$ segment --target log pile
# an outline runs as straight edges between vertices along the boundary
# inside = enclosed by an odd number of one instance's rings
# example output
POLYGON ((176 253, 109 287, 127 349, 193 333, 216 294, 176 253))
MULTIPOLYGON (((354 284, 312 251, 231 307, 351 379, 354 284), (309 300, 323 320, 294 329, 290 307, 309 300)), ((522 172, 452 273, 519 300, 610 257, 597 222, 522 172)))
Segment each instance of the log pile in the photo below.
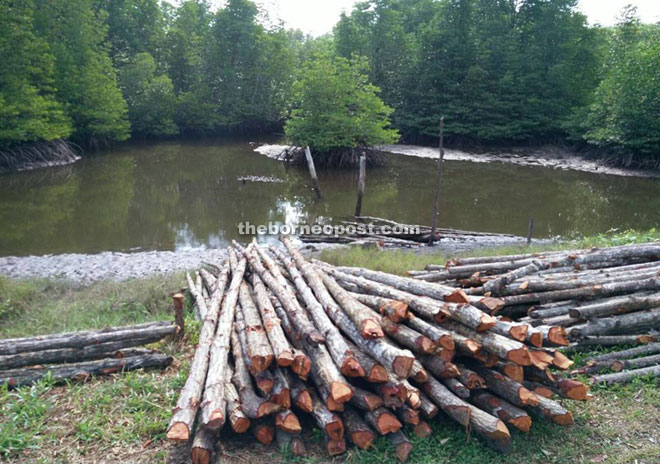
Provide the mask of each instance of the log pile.
POLYGON ((74 380, 84 380, 93 375, 104 375, 112 373, 143 368, 162 368, 171 364, 172 358, 159 352, 139 347, 158 341, 177 332, 177 326, 166 321, 130 326, 114 327, 96 331, 83 331, 22 338, 6 339, 0 340, 0 385, 5 384, 11 388, 29 385, 47 376, 55 381, 74 380))
POLYGON ((660 335, 660 243, 650 243, 623 246, 502 256, 453 259, 442 265, 430 265, 423 271, 408 271, 418 281, 417 290, 428 288, 444 288, 460 292, 473 304, 490 313, 516 322, 507 322, 508 326, 522 323, 530 326, 525 341, 535 346, 561 347, 570 343, 565 351, 583 351, 603 347, 639 346, 640 358, 628 359, 627 353, 607 355, 590 359, 585 367, 574 372, 588 374, 601 374, 608 370, 614 373, 591 377, 594 383, 626 382, 640 376, 660 376, 660 357, 657 350, 660 335))
POLYGON ((227 262, 201 273, 204 291, 190 278, 191 292, 197 300, 203 322, 194 358, 168 429, 167 438, 180 442, 192 442, 192 462, 208 464, 225 423, 236 433, 251 432, 261 444, 274 442, 300 456, 307 452, 299 436, 304 416, 309 416, 325 436, 325 449, 332 456, 346 452, 348 442, 363 450, 370 447, 378 435, 386 435, 401 462, 411 453, 412 445, 402 426, 410 424, 410 432, 426 438, 431 432, 428 422, 441 412, 494 449, 504 452, 511 446, 510 427, 528 432, 534 414, 560 425, 572 425, 572 415, 556 398, 588 400, 588 387, 554 372, 570 368, 571 360, 553 348, 531 344, 527 324, 516 324, 491 316, 453 288, 359 268, 341 268, 303 257, 287 236, 281 239, 283 247, 263 247, 254 242, 246 247, 236 244, 228 249, 227 262))
MULTIPOLYGON (((382 218, 367 216, 357 216, 355 221, 341 221, 340 225, 345 228, 344 234, 328 235, 301 234, 299 238, 305 243, 330 243, 360 245, 373 245, 381 247, 418 247, 428 245, 431 233, 431 227, 423 225, 405 224, 382 218)), ((517 241, 523 243, 524 239, 513 235, 470 231, 446 228, 436 228, 434 236, 434 242, 464 242, 486 240, 490 242, 499 242, 510 244, 517 241)))

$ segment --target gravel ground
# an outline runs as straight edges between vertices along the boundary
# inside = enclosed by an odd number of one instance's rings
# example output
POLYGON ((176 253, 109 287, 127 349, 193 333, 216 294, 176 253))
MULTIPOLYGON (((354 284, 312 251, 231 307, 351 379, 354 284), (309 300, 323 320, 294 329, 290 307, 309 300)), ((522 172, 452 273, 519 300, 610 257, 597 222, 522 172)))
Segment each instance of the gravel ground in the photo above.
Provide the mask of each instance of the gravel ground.
MULTIPOLYGON (((137 252, 133 253, 107 252, 96 254, 67 254, 19 257, 0 257, 0 275, 13 279, 30 278, 54 278, 80 283, 89 283, 95 281, 109 279, 118 281, 158 274, 166 274, 198 268, 202 262, 216 263, 225 256, 225 249, 197 249, 193 250, 137 252)), ((457 240, 444 240, 432 247, 404 248, 406 250, 417 253, 431 253, 440 252, 451 255, 479 248, 515 245, 523 245, 526 241, 521 238, 510 238, 488 238, 457 240)), ((306 254, 314 254, 324 249, 330 248, 345 247, 345 245, 322 244, 304 245, 303 250, 306 254)), ((535 243, 550 242, 549 240, 535 240, 535 243)))

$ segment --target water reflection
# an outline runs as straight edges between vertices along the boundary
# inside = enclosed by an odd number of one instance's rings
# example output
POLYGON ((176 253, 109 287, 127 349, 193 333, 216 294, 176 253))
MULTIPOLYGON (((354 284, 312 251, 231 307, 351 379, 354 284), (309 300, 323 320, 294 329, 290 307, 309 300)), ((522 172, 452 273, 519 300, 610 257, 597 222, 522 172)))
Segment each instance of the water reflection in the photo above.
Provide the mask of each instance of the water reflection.
MULTIPOLYGON (((255 153, 246 141, 225 140, 176 142, 123 147, 105 155, 85 159, 71 166, 0 176, 0 255, 14 255, 115 250, 143 250, 222 246, 232 239, 239 239, 237 222, 294 224, 320 222, 349 217, 354 209, 357 174, 351 171, 323 171, 319 173, 324 199, 316 201, 306 171, 289 167, 255 153), (278 177, 283 183, 239 182, 237 178, 245 175, 278 177)), ((525 234, 529 216, 534 217, 536 235, 594 234, 613 228, 649 228, 658 225, 660 206, 660 181, 502 164, 447 162, 442 185, 440 224, 446 227, 525 234)), ((428 223, 434 188, 434 164, 432 160, 391 155, 385 168, 368 170, 363 210, 365 214, 391 218, 410 223, 428 223)))

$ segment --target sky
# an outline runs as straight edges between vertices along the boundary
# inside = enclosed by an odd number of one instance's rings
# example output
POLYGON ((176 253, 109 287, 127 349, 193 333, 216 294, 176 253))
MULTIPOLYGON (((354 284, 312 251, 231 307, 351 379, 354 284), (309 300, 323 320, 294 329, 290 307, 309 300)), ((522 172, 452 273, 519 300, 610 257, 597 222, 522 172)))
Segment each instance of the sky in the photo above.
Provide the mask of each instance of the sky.
MULTIPOLYGON (((352 6, 358 0, 254 0, 269 12, 269 16, 273 19, 279 18, 289 27, 299 29, 314 36, 318 36, 331 31, 338 20, 342 11, 350 12, 352 6)), ((606 26, 615 24, 620 11, 625 5, 630 4, 637 6, 638 14, 643 22, 651 23, 660 21, 660 0, 578 0, 578 9, 587 15, 590 24, 600 24, 606 26)), ((224 4, 224 0, 210 0, 214 6, 220 6, 224 4)))

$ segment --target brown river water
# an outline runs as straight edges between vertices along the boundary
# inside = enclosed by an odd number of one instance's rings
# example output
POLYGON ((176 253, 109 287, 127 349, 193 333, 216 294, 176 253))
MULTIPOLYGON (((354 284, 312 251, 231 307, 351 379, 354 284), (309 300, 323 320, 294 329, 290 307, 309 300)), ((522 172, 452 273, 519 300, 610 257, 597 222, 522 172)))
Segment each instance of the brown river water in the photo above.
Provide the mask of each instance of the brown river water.
MULTIPOLYGON (((0 176, 0 256, 119 251, 178 250, 221 247, 233 239, 245 241, 236 227, 240 221, 258 224, 270 222, 307 223, 346 219, 352 214, 355 205, 357 173, 353 171, 319 171, 323 200, 316 200, 307 171, 290 166, 254 152, 255 144, 236 139, 198 140, 126 145, 99 155, 85 158, 74 164, 0 176), (242 176, 265 176, 282 182, 238 181, 242 176)), ((439 223, 442 227, 526 235, 529 216, 535 218, 535 237, 590 235, 616 229, 657 227, 660 222, 660 179, 621 176, 497 162, 483 163, 450 160, 445 163, 439 223)), ((390 218, 404 223, 430 223, 435 171, 435 160, 389 153, 385 167, 368 169, 363 214, 390 218)))

